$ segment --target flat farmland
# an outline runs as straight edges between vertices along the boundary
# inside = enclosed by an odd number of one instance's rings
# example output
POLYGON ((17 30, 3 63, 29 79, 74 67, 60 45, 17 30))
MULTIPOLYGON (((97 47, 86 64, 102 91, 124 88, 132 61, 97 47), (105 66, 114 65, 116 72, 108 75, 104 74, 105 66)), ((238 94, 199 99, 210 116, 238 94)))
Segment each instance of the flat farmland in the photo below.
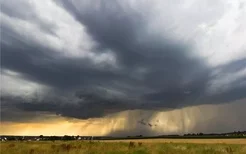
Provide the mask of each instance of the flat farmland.
POLYGON ((0 143, 0 153, 3 154, 246 154, 246 139, 133 139, 131 140, 105 140, 83 141, 8 141, 0 143))
POLYGON ((104 142, 135 142, 152 143, 185 143, 202 144, 242 144, 246 145, 246 138, 242 138, 244 139, 133 139, 115 140, 104 140, 104 142))

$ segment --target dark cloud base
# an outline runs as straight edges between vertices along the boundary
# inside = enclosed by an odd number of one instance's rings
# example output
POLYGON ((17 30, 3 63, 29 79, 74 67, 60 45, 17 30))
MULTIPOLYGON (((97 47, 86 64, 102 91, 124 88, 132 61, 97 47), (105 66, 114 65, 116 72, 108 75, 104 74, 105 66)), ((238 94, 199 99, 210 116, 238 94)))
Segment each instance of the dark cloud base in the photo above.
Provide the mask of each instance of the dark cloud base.
MULTIPOLYGON (((78 22, 86 26, 87 31, 97 44, 93 52, 96 53, 103 53, 107 48, 114 52, 118 65, 118 69, 109 69, 106 67, 101 68, 96 65, 88 58, 75 58, 59 57, 57 52, 51 50, 39 45, 24 41, 14 33, 12 29, 1 24, 1 35, 4 40, 14 42, 11 46, 1 41, 1 69, 6 70, 11 70, 20 73, 23 79, 52 87, 55 91, 54 95, 59 95, 60 91, 74 94, 70 101, 62 98, 54 100, 50 100, 44 96, 42 100, 29 100, 25 98, 16 98, 9 96, 0 96, 6 100, 2 102, 2 108, 16 108, 23 111, 47 111, 70 117, 82 118, 99 117, 107 115, 107 111, 115 112, 134 109, 146 109, 179 108, 187 106, 212 103, 213 104, 228 102, 246 97, 246 87, 239 84, 245 82, 246 78, 235 81, 234 86, 225 91, 215 94, 207 94, 206 91, 210 81, 224 74, 239 72, 246 68, 246 60, 242 59, 216 68, 211 68, 207 65, 205 60, 200 58, 192 53, 192 45, 174 39, 169 36, 161 37, 155 34, 147 34, 147 28, 148 22, 143 15, 131 9, 126 12, 115 2, 106 2, 95 12, 92 8, 88 8, 81 10, 77 10, 75 6, 70 2, 61 0, 56 2, 75 17, 78 22), (215 70, 220 70, 220 74, 213 76, 210 74, 215 70), (117 6, 119 9, 111 9, 107 7, 108 4, 117 6), (116 94, 112 91, 118 92, 123 95, 116 94), (138 71, 144 68, 144 72, 138 71)), ((2 113, 2 120, 8 120, 7 115, 2 113)), ((15 16, 15 14, 10 15, 8 11, 2 12, 10 16, 15 16)))

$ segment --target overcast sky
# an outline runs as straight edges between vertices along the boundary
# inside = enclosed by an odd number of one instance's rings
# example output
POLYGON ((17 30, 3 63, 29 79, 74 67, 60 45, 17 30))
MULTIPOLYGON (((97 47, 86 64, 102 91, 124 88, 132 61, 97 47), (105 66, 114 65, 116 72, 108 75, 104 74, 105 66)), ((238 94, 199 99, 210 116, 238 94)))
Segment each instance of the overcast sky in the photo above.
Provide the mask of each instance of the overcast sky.
MULTIPOLYGON (((47 113, 67 118, 74 118, 82 120, 93 118, 102 118, 129 110, 143 111, 152 110, 151 115, 168 110, 168 113, 177 115, 176 110, 180 111, 195 106, 199 106, 199 110, 203 110, 202 106, 207 104, 215 116, 215 120, 210 120, 216 129, 216 117, 221 119, 226 112, 232 117, 231 122, 221 121, 221 124, 232 124, 236 127, 225 127, 222 131, 234 129, 246 129, 246 122, 237 123, 244 115, 240 107, 246 109, 246 4, 245 0, 150 0, 137 1, 133 0, 109 0, 105 1, 75 0, 38 0, 34 1, 26 0, 7 0, 1 2, 1 122, 25 122, 32 121, 38 117, 44 117, 39 113, 47 113), (225 106, 217 110, 218 106, 225 106), (229 103, 231 115, 228 108, 229 103)), ((179 125, 185 119, 176 119, 177 127, 183 131, 184 127, 179 125)), ((206 130, 204 124, 193 130, 206 130)), ((143 119, 136 112, 138 118, 143 119)), ((208 112, 208 107, 203 109, 208 112)))

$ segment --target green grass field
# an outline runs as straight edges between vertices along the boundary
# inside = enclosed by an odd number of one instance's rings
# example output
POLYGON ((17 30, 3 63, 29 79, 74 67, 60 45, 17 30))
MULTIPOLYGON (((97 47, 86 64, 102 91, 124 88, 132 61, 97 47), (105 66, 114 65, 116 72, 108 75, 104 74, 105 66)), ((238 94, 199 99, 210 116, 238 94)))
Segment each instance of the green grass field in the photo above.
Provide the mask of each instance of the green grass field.
POLYGON ((215 143, 207 144, 185 143, 179 143, 151 142, 147 142, 135 141, 130 144, 130 142, 124 142, 118 141, 112 142, 96 141, 92 142, 82 141, 57 141, 53 142, 49 141, 35 142, 24 142, 11 141, 7 142, 1 142, 1 154, 246 154, 246 144, 219 144, 215 143))

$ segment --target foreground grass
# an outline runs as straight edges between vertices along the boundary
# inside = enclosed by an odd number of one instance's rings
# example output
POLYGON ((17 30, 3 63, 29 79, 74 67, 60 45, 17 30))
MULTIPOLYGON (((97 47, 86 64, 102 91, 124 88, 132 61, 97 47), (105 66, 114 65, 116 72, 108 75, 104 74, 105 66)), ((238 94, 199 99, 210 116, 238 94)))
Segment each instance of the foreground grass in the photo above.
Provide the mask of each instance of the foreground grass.
POLYGON ((129 142, 100 142, 96 141, 92 142, 80 141, 59 141, 51 142, 47 141, 41 142, 19 142, 4 142, 0 143, 1 147, 1 154, 246 154, 246 145, 240 144, 204 144, 182 143, 167 143, 135 142, 130 144, 129 142))

